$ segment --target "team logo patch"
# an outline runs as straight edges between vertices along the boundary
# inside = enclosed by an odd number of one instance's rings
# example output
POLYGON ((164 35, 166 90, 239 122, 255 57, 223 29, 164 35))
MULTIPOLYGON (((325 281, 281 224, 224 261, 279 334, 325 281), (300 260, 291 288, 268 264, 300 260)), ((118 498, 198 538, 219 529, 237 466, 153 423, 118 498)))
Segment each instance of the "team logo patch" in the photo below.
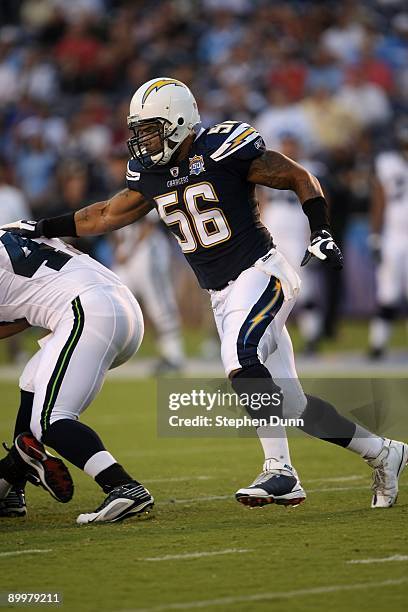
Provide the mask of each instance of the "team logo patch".
POLYGON ((200 173, 205 171, 204 161, 202 155, 196 155, 191 158, 189 158, 189 174, 192 175, 199 175, 200 173))
POLYGON ((170 169, 170 174, 171 172, 172 177, 177 178, 179 173, 179 169, 178 167, 174 167, 170 169))
POLYGON ((266 149, 265 144, 262 137, 259 137, 254 143, 255 148, 262 150, 266 149))

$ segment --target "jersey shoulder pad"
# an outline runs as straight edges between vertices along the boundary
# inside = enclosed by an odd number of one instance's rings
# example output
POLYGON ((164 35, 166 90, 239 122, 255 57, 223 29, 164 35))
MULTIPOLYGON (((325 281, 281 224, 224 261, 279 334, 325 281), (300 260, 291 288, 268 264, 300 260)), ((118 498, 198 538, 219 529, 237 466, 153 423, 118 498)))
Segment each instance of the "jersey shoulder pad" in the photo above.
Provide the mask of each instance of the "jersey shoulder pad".
POLYGON ((265 144, 261 136, 253 127, 246 123, 233 121, 226 121, 212 127, 207 130, 206 137, 209 155, 213 161, 218 162, 223 160, 228 157, 232 157, 236 159, 249 160, 257 157, 263 153, 266 149, 265 144))
POLYGON ((143 167, 136 159, 132 158, 128 162, 126 172, 126 180, 130 189, 137 189, 138 185, 142 175, 142 171, 145 169, 143 167))

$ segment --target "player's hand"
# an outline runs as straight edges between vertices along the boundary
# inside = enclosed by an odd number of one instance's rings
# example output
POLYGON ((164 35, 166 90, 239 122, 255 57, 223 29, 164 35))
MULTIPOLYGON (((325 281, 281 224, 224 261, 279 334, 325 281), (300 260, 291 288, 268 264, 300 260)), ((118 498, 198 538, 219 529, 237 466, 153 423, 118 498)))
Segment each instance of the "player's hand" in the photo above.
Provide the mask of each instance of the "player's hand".
POLYGON ((368 237, 367 243, 371 253, 374 262, 378 264, 381 263, 382 256, 381 249, 381 236, 375 233, 371 233, 368 237))
POLYGON ((0 229, 27 238, 37 238, 43 236, 42 232, 43 228, 42 220, 38 221, 24 220, 21 220, 8 224, 3 225, 0 229))
POLYGON ((339 248, 334 241, 329 231, 325 230, 321 230, 314 232, 311 236, 311 241, 306 251, 300 266, 306 265, 310 260, 314 256, 321 260, 326 261, 330 267, 336 270, 342 269, 343 265, 343 256, 339 248))

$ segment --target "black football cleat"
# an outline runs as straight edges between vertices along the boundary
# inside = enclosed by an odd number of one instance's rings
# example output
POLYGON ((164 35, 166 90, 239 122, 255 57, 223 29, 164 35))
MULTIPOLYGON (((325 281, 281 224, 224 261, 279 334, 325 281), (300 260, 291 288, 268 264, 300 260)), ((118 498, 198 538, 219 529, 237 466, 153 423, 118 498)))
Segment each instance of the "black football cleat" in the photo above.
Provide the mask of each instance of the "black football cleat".
POLYGON ((118 522, 136 515, 147 515, 153 507, 154 503, 154 498, 146 488, 135 480, 131 482, 114 488, 108 495, 104 501, 94 512, 81 514, 77 518, 77 524, 90 524, 100 522, 111 523, 118 522))
POLYGON ((74 487, 70 473, 62 460, 50 454, 38 440, 31 433, 27 432, 21 434, 15 439, 14 446, 10 452, 15 449, 20 457, 27 467, 27 479, 34 484, 42 486, 47 491, 58 501, 62 503, 67 503, 72 499, 74 487))
POLYGON ((25 499, 25 495, 24 488, 13 486, 10 490, 6 497, 0 501, 0 517, 25 517, 27 513, 27 509, 25 499))

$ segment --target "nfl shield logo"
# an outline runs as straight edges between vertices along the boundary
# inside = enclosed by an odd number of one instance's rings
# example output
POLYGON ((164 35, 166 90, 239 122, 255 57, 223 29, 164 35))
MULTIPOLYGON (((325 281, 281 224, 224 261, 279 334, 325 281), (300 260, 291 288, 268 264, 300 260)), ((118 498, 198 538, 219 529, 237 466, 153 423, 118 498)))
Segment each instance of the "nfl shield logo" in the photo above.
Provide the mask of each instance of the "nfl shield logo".
POLYGON ((191 158, 189 158, 189 171, 190 175, 199 175, 200 173, 205 171, 204 162, 202 155, 196 155, 191 158))
POLYGON ((179 168, 178 167, 174 167, 170 169, 170 172, 173 178, 174 176, 174 178, 178 177, 179 172, 179 168))

